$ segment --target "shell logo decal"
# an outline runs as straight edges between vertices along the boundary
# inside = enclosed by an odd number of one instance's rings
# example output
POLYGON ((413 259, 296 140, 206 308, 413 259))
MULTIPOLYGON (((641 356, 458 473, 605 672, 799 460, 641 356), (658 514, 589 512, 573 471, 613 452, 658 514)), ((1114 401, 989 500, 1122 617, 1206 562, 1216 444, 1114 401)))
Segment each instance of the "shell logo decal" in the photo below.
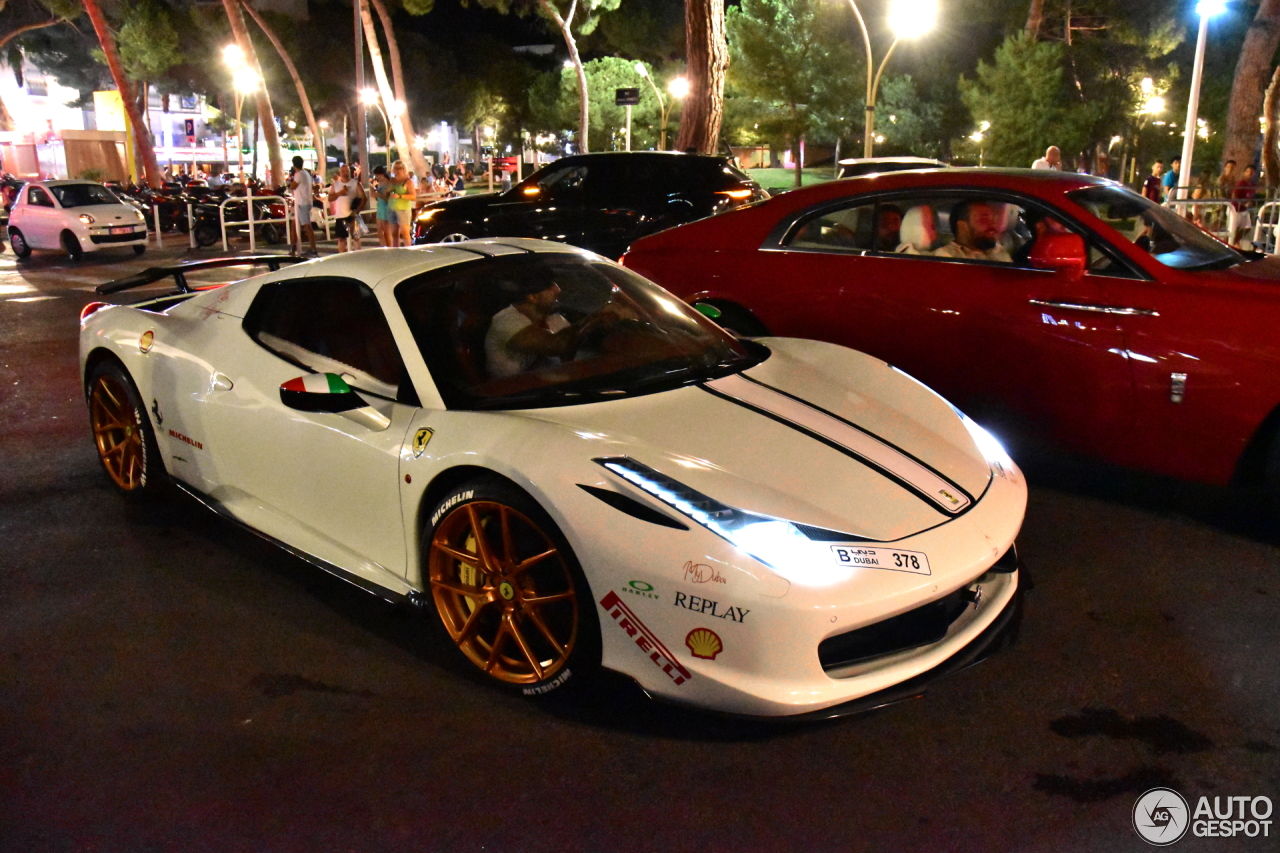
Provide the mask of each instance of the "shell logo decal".
POLYGON ((694 657, 713 661, 723 649, 723 644, 720 637, 713 631, 707 628, 696 628, 689 632, 684 642, 694 657))
POLYGON ((149 330, 142 334, 139 340, 139 348, 142 353, 148 353, 153 347, 155 335, 153 330, 149 330))

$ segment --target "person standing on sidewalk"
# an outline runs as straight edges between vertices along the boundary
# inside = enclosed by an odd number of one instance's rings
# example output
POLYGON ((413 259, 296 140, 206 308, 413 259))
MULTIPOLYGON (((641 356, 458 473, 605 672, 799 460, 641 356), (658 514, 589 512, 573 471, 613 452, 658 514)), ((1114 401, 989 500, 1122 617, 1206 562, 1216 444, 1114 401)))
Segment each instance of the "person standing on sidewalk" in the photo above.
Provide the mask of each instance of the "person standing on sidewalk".
POLYGON ((361 236, 355 221, 355 202, 362 192, 360 185, 351 177, 349 165, 344 164, 339 167, 338 173, 330 187, 328 198, 336 224, 335 231, 338 253, 361 249, 361 236))
POLYGON ((1033 162, 1031 169, 1042 170, 1061 170, 1061 150, 1056 146, 1049 146, 1046 151, 1044 157, 1040 158, 1033 162))
POLYGON ((417 193, 414 179, 404 162, 398 159, 392 165, 391 178, 388 189, 388 218, 390 246, 408 246, 412 244, 411 232, 413 209, 417 193))
POLYGON ((311 213, 314 193, 311 173, 303 167, 303 159, 299 156, 293 156, 292 161, 293 168, 291 172, 288 187, 294 201, 296 221, 295 232, 292 236, 293 252, 306 257, 318 257, 318 250, 314 233, 311 223, 311 213), (304 234, 309 244, 309 249, 304 256, 301 251, 301 239, 304 234))
POLYGON ((390 241, 390 226, 388 220, 389 211, 388 204, 388 194, 389 182, 386 168, 382 164, 373 168, 372 189, 376 202, 376 215, 377 233, 380 246, 385 247, 392 245, 390 241))

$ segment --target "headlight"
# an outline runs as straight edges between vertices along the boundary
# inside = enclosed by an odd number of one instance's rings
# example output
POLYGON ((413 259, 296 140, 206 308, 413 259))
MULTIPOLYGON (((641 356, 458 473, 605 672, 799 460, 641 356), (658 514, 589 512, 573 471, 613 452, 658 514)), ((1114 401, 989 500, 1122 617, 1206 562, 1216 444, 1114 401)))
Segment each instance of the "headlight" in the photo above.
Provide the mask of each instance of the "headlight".
POLYGON ((999 441, 985 429, 966 415, 961 414, 962 422, 970 434, 976 446, 988 463, 998 476, 1013 478, 1016 467, 1013 461, 999 441))
MULTIPOLYGON (((647 466, 626 457, 600 458, 594 461, 627 480, 790 580, 813 585, 827 585, 845 580, 851 575, 851 570, 834 564, 828 547, 813 541, 792 522, 741 510, 723 504, 647 466)), ((849 536, 847 541, 857 541, 861 537, 849 536)))
POLYGON ((138 221, 145 222, 145 216, 142 211, 135 208, 134 212, 137 217, 138 221))
POLYGON ((425 209, 418 214, 416 218, 417 222, 425 223, 430 221, 433 217, 439 213, 441 209, 425 209))
POLYGON ((95 218, 92 215, 85 213, 78 216, 78 220, 87 225, 91 225, 95 222, 95 218))

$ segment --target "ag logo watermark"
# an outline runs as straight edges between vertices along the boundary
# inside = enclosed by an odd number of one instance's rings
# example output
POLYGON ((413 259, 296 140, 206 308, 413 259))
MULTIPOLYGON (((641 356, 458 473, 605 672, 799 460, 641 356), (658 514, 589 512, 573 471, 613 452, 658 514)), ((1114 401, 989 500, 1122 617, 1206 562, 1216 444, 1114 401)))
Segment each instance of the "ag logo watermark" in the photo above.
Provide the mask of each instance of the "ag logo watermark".
POLYGON ((1190 830, 1195 837, 1270 837, 1273 802, 1267 796, 1229 796, 1199 797, 1194 808, 1175 790, 1160 787, 1151 789, 1139 797, 1133 808, 1132 821, 1135 830, 1143 840, 1154 846, 1168 846, 1178 841, 1190 830))
POLYGON ((1134 806, 1132 816, 1133 827, 1143 840, 1155 846, 1166 846, 1175 843, 1185 835, 1189 826, 1189 813, 1186 801, 1179 793, 1167 788, 1153 788, 1139 797, 1134 806))

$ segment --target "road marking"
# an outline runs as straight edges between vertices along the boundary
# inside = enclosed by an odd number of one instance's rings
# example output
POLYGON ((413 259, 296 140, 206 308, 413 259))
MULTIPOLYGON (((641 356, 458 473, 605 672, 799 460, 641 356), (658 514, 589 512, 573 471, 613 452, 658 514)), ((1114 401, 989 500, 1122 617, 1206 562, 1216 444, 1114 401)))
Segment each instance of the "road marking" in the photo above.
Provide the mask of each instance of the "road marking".
POLYGON ((4 301, 11 302, 24 303, 41 301, 61 298, 62 297, 45 295, 46 296, 24 297, 10 298, 4 301))
POLYGON ((0 284, 0 296, 6 296, 37 292, 37 287, 27 284, 0 284))

